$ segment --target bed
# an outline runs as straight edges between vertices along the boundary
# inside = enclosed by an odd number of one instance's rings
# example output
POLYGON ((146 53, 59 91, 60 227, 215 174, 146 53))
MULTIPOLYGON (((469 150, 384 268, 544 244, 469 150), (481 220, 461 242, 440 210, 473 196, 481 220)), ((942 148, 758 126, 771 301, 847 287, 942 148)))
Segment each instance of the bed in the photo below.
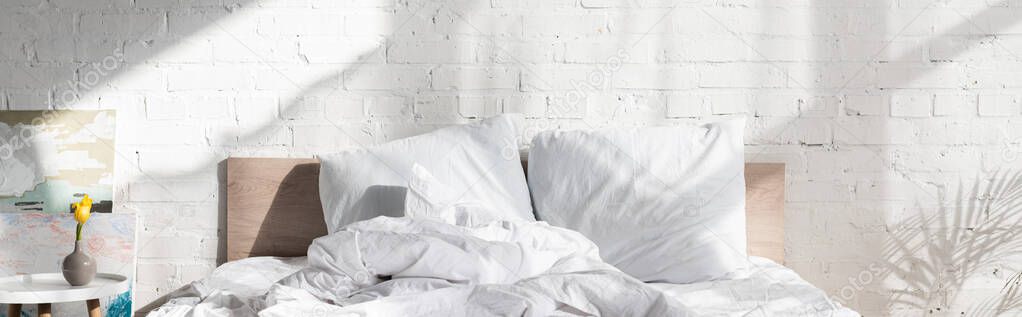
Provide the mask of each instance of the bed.
MULTIPOLYGON (((312 240, 327 234, 318 188, 319 165, 315 159, 269 158, 229 158, 227 162, 227 256, 229 261, 256 256, 304 256, 312 240)), ((748 226, 748 245, 750 254, 784 264, 784 163, 748 163, 745 170, 748 226)))
MULTIPOLYGON (((247 303, 244 298, 266 292, 275 281, 307 265, 306 253, 315 238, 327 235, 327 227, 323 220, 318 188, 319 162, 313 159, 279 158, 229 158, 227 162, 227 262, 209 277, 171 295, 171 300, 157 311, 156 315, 169 316, 190 313, 195 316, 242 315, 264 308, 261 303, 247 303), (208 314, 197 313, 200 302, 214 302, 206 308, 208 314), (232 295, 221 298, 223 292, 232 295)), ((737 273, 733 279, 689 284, 647 283, 654 289, 692 308, 693 315, 730 316, 760 316, 787 315, 810 316, 859 316, 853 312, 828 299, 826 295, 784 266, 784 165, 775 163, 746 163, 746 203, 749 267, 737 273)))

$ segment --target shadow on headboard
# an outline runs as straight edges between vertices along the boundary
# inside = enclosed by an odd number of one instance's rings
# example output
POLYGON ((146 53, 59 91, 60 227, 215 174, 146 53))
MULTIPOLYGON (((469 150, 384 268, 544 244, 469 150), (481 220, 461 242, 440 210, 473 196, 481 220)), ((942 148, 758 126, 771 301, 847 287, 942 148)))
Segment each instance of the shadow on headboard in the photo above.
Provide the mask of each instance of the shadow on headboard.
POLYGON ((253 256, 304 256, 311 240, 327 234, 327 229, 323 217, 318 185, 319 163, 313 159, 294 160, 290 159, 228 159, 227 206, 227 261, 253 256))
MULTIPOLYGON (((319 163, 314 159, 250 158, 229 158, 227 162, 226 189, 226 225, 227 229, 226 260, 231 261, 253 256, 304 256, 312 240, 327 234, 327 229, 323 217, 318 185, 319 163)), ((748 249, 750 254, 769 258, 783 264, 784 249, 784 164, 772 163, 746 163, 746 181, 748 249)))

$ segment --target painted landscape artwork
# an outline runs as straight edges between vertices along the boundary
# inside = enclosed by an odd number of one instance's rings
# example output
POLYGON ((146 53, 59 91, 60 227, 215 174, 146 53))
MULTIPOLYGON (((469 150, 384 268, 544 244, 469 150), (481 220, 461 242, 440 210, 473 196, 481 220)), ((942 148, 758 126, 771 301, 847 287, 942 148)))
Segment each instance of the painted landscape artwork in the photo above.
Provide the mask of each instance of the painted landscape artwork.
POLYGON ((0 111, 0 212, 29 212, 60 213, 69 212, 70 204, 77 199, 75 194, 88 193, 97 203, 96 212, 109 212, 113 199, 114 144, 116 127, 114 111, 52 111, 0 111))

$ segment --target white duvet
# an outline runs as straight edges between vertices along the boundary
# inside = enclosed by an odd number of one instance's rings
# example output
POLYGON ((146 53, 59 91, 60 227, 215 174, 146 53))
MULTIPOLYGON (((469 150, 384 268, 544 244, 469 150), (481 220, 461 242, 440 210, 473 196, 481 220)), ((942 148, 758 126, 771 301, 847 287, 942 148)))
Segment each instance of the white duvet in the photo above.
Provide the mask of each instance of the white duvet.
POLYGON ((830 302, 823 293, 800 279, 791 271, 766 260, 757 259, 745 277, 732 280, 681 285, 667 284, 644 284, 600 260, 596 247, 578 233, 539 222, 496 221, 477 226, 460 226, 427 219, 379 217, 347 226, 345 230, 317 239, 310 248, 308 259, 254 258, 225 264, 208 277, 172 295, 172 299, 149 316, 570 316, 859 316, 853 312, 830 302))
POLYGON ((379 217, 350 225, 343 230, 316 240, 310 248, 307 266, 271 285, 264 295, 250 290, 255 287, 245 286, 241 292, 216 289, 211 284, 230 284, 236 280, 225 274, 215 275, 216 282, 199 282, 191 299, 177 298, 151 316, 297 316, 434 316, 438 315, 457 316, 646 316, 650 315, 679 316, 692 315, 677 301, 666 297, 658 290, 624 274, 600 260, 595 245, 576 232, 550 226, 541 222, 496 221, 472 227, 453 225, 429 219, 379 217))

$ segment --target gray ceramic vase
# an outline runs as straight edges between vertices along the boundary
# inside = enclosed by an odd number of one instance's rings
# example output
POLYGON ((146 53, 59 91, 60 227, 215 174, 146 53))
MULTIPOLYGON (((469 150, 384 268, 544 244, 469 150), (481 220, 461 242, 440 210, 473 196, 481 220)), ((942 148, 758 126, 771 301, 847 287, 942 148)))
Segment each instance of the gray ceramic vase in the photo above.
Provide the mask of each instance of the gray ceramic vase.
POLYGON ((81 286, 89 284, 95 276, 97 270, 95 260, 84 252, 82 247, 83 241, 76 240, 74 249, 72 253, 65 257, 62 263, 62 272, 65 279, 71 286, 81 286))

